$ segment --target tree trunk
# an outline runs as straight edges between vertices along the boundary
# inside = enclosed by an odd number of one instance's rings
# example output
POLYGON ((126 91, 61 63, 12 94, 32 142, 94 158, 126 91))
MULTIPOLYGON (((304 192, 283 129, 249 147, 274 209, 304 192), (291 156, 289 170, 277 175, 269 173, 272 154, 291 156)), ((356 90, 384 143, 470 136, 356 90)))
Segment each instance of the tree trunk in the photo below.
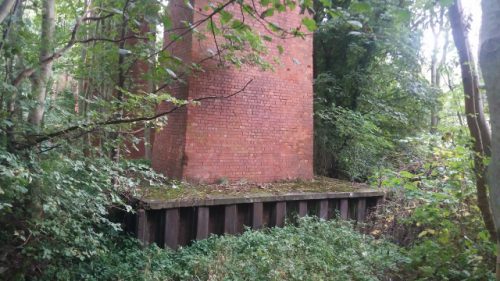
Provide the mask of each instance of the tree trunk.
POLYGON ((51 75, 52 69, 52 62, 42 63, 44 59, 51 55, 54 38, 55 22, 55 0, 43 0, 43 13, 41 37, 41 46, 39 60, 41 63, 39 73, 35 73, 32 79, 32 83, 33 93, 36 98, 36 104, 29 114, 28 119, 29 123, 33 125, 35 128, 39 129, 45 112, 45 106, 47 87, 47 82, 51 75))
POLYGON ((465 99, 465 107, 467 124, 471 135, 473 139, 474 149, 474 168, 476 179, 476 186, 478 205, 487 229, 490 234, 492 240, 495 240, 496 233, 488 197, 486 181, 486 168, 484 164, 485 158, 490 156, 490 147, 491 139, 490 130, 485 119, 482 105, 480 101, 479 84, 474 61, 469 44, 467 31, 462 12, 460 0, 456 0, 449 8, 449 14, 453 37, 459 56, 465 99))
POLYGON ((480 64, 485 84, 490 112, 492 137, 491 146, 491 161, 489 167, 489 175, 488 179, 490 198, 490 202, 497 233, 497 249, 496 280, 500 281, 500 257, 498 253, 500 249, 500 182, 497 177, 500 175, 500 70, 500 33, 497 31, 500 30, 500 2, 496 0, 482 0, 482 22, 480 40, 480 64))
MULTIPOLYGON (((154 132, 154 128, 150 124, 146 123, 144 133, 144 139, 145 153, 144 158, 147 160, 152 160, 152 139, 154 132)), ((148 64, 148 71, 150 76, 153 77, 154 73, 155 65, 156 61, 152 59, 148 64)), ((148 89, 147 91, 151 93, 156 87, 154 79, 148 79, 147 84, 148 89)), ((148 31, 153 34, 156 39, 157 34, 157 29, 155 24, 149 24, 148 31)), ((155 38, 148 42, 150 50, 150 56, 155 52, 155 38)))
MULTIPOLYGON (((7 150, 10 152, 15 152, 15 148, 14 144, 16 140, 15 129, 17 122, 22 119, 23 114, 22 109, 19 105, 18 92, 18 88, 6 98, 7 110, 7 120, 11 122, 6 127, 5 132, 7 144, 7 150)), ((14 16, 16 20, 12 22, 11 28, 5 37, 5 40, 9 42, 14 42, 17 40, 23 19, 23 15, 24 11, 23 6, 23 1, 21 0, 15 6, 14 16)), ((12 58, 8 59, 8 66, 6 69, 7 75, 10 82, 12 85, 15 78, 15 73, 21 71, 24 67, 24 61, 22 54, 18 53, 12 58)))
POLYGON ((17 0, 3 0, 3 1, 0 5, 0 24, 2 23, 10 12, 16 1, 17 0))
MULTIPOLYGON (((31 110, 28 116, 28 122, 32 125, 35 130, 40 130, 45 110, 45 103, 47 86, 47 82, 51 75, 52 69, 52 62, 41 63, 39 73, 36 73, 31 77, 33 93, 36 100, 36 104, 31 110)), ((55 0, 44 0, 42 15, 41 45, 39 57, 39 61, 42 62, 46 57, 51 55, 54 38, 55 22, 55 0)), ((41 178, 35 178, 30 184, 29 189, 30 201, 28 210, 30 210, 32 217, 38 219, 43 216, 43 210, 41 201, 43 184, 41 178)))

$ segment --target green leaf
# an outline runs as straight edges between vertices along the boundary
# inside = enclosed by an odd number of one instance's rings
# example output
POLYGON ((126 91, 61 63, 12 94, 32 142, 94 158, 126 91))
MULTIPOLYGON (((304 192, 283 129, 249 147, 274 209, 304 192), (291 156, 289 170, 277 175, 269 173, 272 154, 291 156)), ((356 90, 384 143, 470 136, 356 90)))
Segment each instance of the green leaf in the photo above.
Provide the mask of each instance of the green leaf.
POLYGON ((274 8, 280 12, 285 12, 286 10, 286 6, 281 3, 275 3, 274 6, 274 8))
POLYGON ((308 17, 304 17, 302 20, 302 24, 304 24, 309 31, 315 31, 317 28, 316 21, 315 23, 314 19, 308 17))
POLYGON ((371 5, 365 2, 355 2, 350 5, 350 10, 356 13, 367 13, 371 11, 372 9, 371 5))
POLYGON ((277 48, 280 55, 284 53, 284 49, 282 45, 277 45, 277 48))
POLYGON ((231 25, 231 28, 239 30, 243 29, 247 27, 242 21, 238 20, 234 19, 231 25))
POLYGON ((165 29, 171 29, 173 25, 171 20, 170 16, 167 16, 163 17, 163 24, 165 29))
POLYGON ((350 20, 346 22, 353 27, 353 28, 357 30, 362 28, 363 26, 364 25, 360 22, 355 20, 350 20))
POLYGON ((404 171, 404 170, 400 172, 400 176, 404 178, 410 179, 414 177, 415 175, 407 171, 404 171))
POLYGON ((325 7, 330 8, 332 4, 331 1, 332 0, 320 0, 320 3, 325 7))
POLYGON ((263 35, 262 37, 265 41, 272 42, 272 37, 271 37, 267 35, 263 35))
POLYGON ((268 23, 269 28, 274 32, 278 32, 283 30, 280 26, 274 23, 270 23, 272 22, 268 23))
POLYGON ((233 17, 234 16, 230 13, 224 10, 221 10, 220 13, 220 22, 223 24, 228 23, 233 17))
POLYGON ((270 8, 261 13, 260 17, 262 18, 269 17, 274 15, 274 8, 270 8))

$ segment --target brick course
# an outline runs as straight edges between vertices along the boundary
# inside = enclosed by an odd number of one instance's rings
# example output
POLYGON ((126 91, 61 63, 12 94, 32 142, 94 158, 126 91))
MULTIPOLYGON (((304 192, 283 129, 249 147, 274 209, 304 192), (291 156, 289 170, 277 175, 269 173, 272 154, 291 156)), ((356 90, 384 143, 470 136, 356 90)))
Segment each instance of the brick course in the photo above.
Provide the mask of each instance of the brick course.
MULTIPOLYGON (((205 100, 198 106, 190 106, 169 116, 169 124, 156 134, 153 149, 153 168, 172 177, 185 179, 189 181, 211 183, 223 179, 232 181, 245 180, 253 182, 267 182, 297 179, 311 179, 313 175, 312 61, 312 36, 305 38, 281 39, 273 38, 273 42, 268 42, 269 54, 268 58, 277 57, 281 60, 281 64, 274 64, 274 71, 263 71, 256 67, 246 66, 239 70, 234 67, 216 67, 217 60, 209 61, 204 64, 206 72, 190 76, 186 85, 171 89, 172 93, 180 97, 192 99, 208 96, 227 96, 241 89, 249 80, 254 79, 244 91, 227 99, 205 100), (277 49, 278 44, 283 45, 286 51, 279 56, 277 49)), ((207 56, 207 48, 216 49, 212 40, 199 41, 189 35, 170 51, 187 62, 198 61, 207 56)), ((272 21, 286 28, 299 26, 301 17, 297 11, 279 14, 272 17, 272 21)), ((182 18, 195 21, 201 17, 182 6, 183 1, 175 1, 171 3, 172 14, 176 23, 182 18)), ((253 25, 257 32, 264 34, 268 32, 260 25, 247 19, 247 24, 253 25)), ((207 2, 194 2, 195 10, 203 7, 207 2)), ((169 105, 163 104, 159 110, 166 110, 169 105)), ((234 5, 228 9, 234 9, 238 6, 234 5)))

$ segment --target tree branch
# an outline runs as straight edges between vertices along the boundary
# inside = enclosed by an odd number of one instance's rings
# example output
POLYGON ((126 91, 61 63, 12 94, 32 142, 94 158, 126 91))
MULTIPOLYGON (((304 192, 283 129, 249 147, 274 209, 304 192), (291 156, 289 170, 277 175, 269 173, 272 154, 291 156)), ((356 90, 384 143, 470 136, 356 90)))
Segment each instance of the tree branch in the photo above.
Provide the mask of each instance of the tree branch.
MULTIPOLYGON (((131 118, 122 118, 87 124, 77 125, 69 127, 65 129, 42 136, 36 137, 32 135, 27 137, 27 139, 32 139, 28 143, 22 144, 17 143, 16 148, 20 150, 26 149, 37 145, 41 143, 58 137, 62 137, 71 133, 78 130, 87 128, 91 128, 93 129, 88 129, 83 133, 87 133, 95 130, 95 127, 123 124, 138 122, 149 121, 168 115, 188 105, 190 103, 186 103, 172 108, 169 110, 161 112, 151 116, 147 116, 131 118)), ((253 77, 240 89, 231 94, 224 96, 207 96, 191 100, 191 102, 198 102, 206 100, 223 99, 228 99, 240 93, 244 92, 249 85, 253 82, 253 77)))
POLYGON ((51 62, 60 57, 66 52, 74 45, 79 42, 76 39, 77 32, 83 21, 95 20, 99 20, 110 17, 115 14, 109 14, 105 16, 99 17, 85 17, 91 10, 86 10, 82 17, 78 18, 72 30, 70 39, 63 48, 56 51, 51 55, 40 61, 40 63, 37 67, 33 67, 27 68, 22 71, 18 74, 14 80, 12 85, 16 87, 25 79, 33 74, 36 70, 38 68, 51 62))

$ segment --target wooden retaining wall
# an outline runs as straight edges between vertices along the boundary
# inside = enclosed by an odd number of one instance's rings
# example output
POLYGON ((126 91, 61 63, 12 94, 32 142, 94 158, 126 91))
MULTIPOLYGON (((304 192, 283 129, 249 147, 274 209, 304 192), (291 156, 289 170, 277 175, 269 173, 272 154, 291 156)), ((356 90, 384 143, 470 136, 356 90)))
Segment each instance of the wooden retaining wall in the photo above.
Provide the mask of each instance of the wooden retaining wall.
POLYGON ((339 215, 343 219, 349 219, 363 222, 367 214, 383 198, 384 192, 370 190, 353 192, 299 193, 282 195, 248 196, 191 200, 172 200, 168 201, 156 200, 141 200, 135 215, 129 215, 125 217, 125 225, 127 230, 135 234, 137 238, 145 244, 155 243, 160 246, 176 249, 180 246, 187 245, 193 241, 207 238, 211 234, 235 234, 242 233, 246 227, 257 229, 265 227, 282 227, 287 219, 293 222, 294 218, 305 216, 315 216, 327 220, 339 215))

